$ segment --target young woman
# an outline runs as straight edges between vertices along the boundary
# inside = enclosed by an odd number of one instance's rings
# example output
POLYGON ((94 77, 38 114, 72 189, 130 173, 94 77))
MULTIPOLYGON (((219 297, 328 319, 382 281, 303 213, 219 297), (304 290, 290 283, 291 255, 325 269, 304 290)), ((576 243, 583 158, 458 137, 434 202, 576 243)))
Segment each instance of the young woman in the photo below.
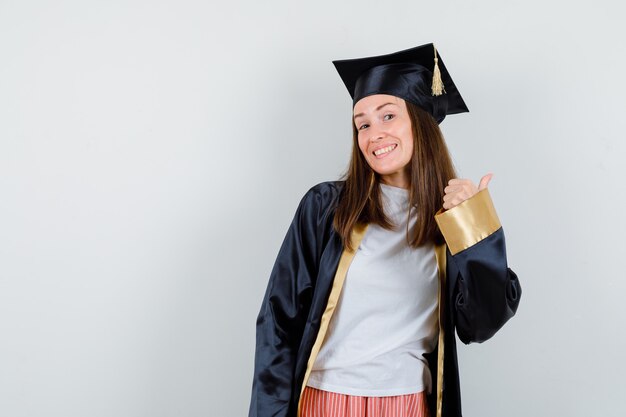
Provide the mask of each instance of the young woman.
POLYGON ((504 234, 487 189, 492 174, 485 175, 477 186, 467 179, 457 179, 439 125, 446 115, 468 111, 432 43, 387 55, 334 62, 353 99, 353 153, 344 179, 317 184, 304 195, 278 254, 258 316, 254 375, 249 417, 461 417, 461 410, 455 332, 463 343, 482 342, 492 337, 517 310, 522 291, 516 275, 507 265, 504 234))

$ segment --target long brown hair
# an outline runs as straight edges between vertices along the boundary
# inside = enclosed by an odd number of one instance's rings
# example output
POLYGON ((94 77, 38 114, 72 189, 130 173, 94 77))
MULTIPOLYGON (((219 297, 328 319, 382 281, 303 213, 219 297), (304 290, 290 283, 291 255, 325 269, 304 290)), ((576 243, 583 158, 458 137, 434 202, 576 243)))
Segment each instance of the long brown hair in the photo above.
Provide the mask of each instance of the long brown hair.
MULTIPOLYGON (((449 180, 457 176, 442 133, 436 121, 429 113, 410 102, 405 100, 411 125, 413 137, 413 155, 408 165, 410 182, 409 193, 410 216, 413 210, 417 210, 417 220, 413 235, 409 237, 408 222, 407 223, 407 240, 412 248, 431 242, 440 244, 443 240, 434 218, 435 213, 442 207, 444 190, 449 180)), ((345 247, 352 249, 350 239, 352 230, 357 223, 374 223, 386 229, 391 229, 395 226, 384 213, 380 192, 380 175, 371 169, 358 145, 358 132, 354 122, 352 122, 353 138, 353 146, 351 158, 348 168, 341 179, 345 181, 343 193, 337 206, 333 224, 340 236, 345 247)))

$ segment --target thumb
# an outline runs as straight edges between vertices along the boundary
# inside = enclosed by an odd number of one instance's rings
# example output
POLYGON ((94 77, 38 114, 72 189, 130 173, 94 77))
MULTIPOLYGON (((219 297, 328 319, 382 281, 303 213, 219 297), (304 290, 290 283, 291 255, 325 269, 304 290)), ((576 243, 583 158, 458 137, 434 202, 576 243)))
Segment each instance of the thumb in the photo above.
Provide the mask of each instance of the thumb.
POLYGON ((489 173, 487 174, 481 178, 478 188, 479 192, 480 191, 487 188, 489 182, 493 176, 493 173, 489 173))

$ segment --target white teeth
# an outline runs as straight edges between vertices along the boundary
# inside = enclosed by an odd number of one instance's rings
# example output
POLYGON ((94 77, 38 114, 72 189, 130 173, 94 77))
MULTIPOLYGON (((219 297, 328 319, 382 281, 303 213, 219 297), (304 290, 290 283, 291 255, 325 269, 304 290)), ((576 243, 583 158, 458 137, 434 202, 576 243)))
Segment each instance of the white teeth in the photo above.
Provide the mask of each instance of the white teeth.
POLYGON ((376 150, 374 153, 377 156, 387 153, 394 149, 397 145, 394 144, 387 147, 376 150))

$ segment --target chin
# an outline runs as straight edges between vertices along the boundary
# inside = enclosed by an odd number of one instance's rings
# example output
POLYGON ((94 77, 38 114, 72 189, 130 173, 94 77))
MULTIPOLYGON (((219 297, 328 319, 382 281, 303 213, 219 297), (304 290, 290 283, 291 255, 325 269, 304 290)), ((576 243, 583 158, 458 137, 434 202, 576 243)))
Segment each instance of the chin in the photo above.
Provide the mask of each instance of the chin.
POLYGON ((380 169, 382 168, 372 167, 370 164, 370 168, 375 172, 380 175, 391 175, 397 173, 402 170, 400 167, 396 168, 389 168, 385 169, 385 168, 380 169))

